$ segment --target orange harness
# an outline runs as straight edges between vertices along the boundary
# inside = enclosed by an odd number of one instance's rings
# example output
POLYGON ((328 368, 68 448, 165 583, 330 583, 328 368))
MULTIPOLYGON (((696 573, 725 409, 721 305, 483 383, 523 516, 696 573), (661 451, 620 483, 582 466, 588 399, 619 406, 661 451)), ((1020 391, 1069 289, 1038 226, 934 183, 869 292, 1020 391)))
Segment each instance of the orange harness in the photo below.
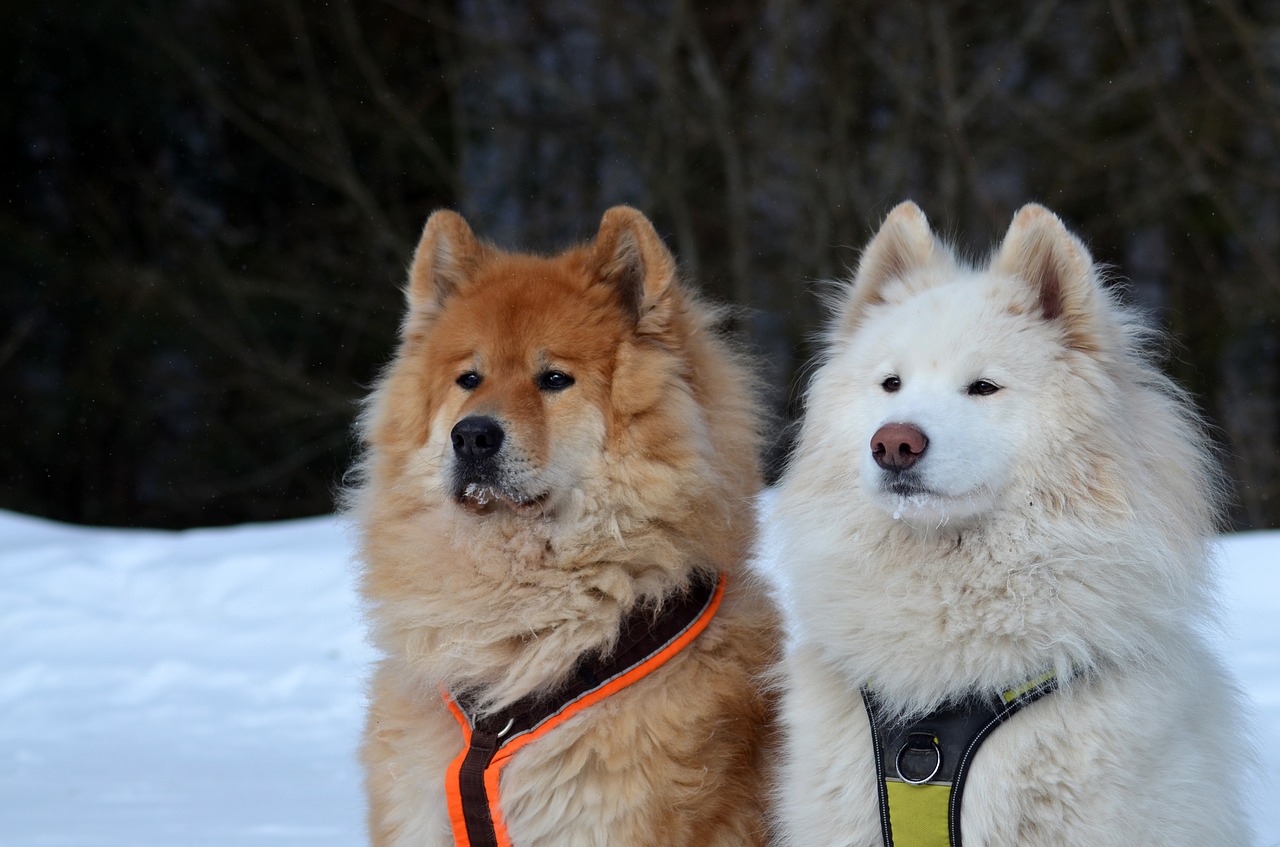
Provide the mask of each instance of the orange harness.
POLYGON ((656 618, 651 607, 636 608, 623 621, 616 647, 607 657, 589 653, 580 660, 572 677, 552 693, 523 699, 495 713, 475 716, 466 695, 443 694, 444 701, 461 726, 464 746, 446 772, 447 807, 457 847, 512 847, 499 804, 500 772, 516 752, 590 706, 622 690, 652 673, 692 642, 710 623, 722 600, 727 579, 723 573, 715 581, 709 576, 696 576, 690 591, 671 599, 656 618))

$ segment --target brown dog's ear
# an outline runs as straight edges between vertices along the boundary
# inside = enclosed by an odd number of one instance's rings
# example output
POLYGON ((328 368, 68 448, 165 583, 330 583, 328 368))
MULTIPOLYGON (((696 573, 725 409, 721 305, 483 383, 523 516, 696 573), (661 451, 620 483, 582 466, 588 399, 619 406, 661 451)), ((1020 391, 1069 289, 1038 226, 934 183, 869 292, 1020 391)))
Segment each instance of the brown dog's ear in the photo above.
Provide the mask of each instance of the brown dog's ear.
POLYGON ((955 264, 950 252, 934 235, 922 210, 913 202, 905 201, 892 209, 862 254, 852 284, 838 302, 837 331, 848 331, 856 327, 866 309, 883 301, 882 292, 887 283, 902 278, 923 267, 945 263, 948 267, 955 264))
POLYGON ((438 210, 429 217, 414 255, 409 277, 408 299, 411 313, 428 314, 434 313, 443 301, 456 292, 478 264, 483 248, 466 222, 459 214, 449 210, 438 210))
POLYGON ((1067 229, 1061 220, 1047 208, 1034 203, 1025 205, 1017 212, 991 265, 992 272, 1018 278, 1031 288, 1043 320, 1063 324, 1067 346, 1087 352, 1097 346, 1089 340, 1096 338, 1097 320, 1101 312, 1100 293, 1092 258, 1083 243, 1067 229))
POLYGON ((666 305, 675 282, 676 266, 674 258, 654 229, 647 217, 637 210, 626 206, 614 206, 604 213, 595 241, 592 256, 593 270, 600 282, 613 288, 624 308, 639 327, 656 330, 666 323, 666 305))

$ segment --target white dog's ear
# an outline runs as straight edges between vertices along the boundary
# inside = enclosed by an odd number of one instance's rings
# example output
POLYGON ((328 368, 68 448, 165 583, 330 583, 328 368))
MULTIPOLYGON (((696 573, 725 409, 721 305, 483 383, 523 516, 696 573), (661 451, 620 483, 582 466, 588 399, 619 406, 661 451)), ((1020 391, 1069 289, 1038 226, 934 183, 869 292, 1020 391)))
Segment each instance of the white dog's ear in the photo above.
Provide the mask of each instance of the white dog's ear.
POLYGON ((640 332, 660 332, 667 324, 671 310, 670 295, 673 289, 676 275, 676 262, 646 216, 632 207, 615 206, 606 211, 602 218, 592 253, 593 270, 600 282, 613 288, 627 313, 635 322, 640 332))
POLYGON ((893 208, 862 254, 852 284, 838 305, 838 328, 848 330, 855 326, 867 308, 883 301, 882 291, 887 283, 908 276, 914 271, 927 266, 953 262, 950 252, 934 235, 923 211, 914 202, 906 201, 893 208))
POLYGON ((1015 277, 1029 285, 1043 320, 1062 323, 1068 347, 1091 352, 1096 346, 1097 318, 1101 311, 1100 292, 1092 258, 1084 244, 1070 232, 1055 214, 1043 206, 1034 203, 1025 205, 1017 212, 991 265, 993 272, 1015 277))
POLYGON ((454 294, 479 264, 484 249, 464 219, 458 214, 449 210, 438 210, 428 218, 411 264, 407 294, 410 308, 410 317, 433 315, 445 300, 454 294))

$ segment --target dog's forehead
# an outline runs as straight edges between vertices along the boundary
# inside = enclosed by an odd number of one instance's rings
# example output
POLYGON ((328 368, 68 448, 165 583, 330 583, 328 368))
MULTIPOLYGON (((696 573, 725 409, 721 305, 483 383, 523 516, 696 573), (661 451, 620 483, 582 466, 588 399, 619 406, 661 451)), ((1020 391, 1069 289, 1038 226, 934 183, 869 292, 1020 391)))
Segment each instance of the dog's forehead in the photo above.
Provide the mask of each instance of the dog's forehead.
POLYGON ((1006 280, 985 275, 975 275, 957 278, 879 307, 876 319, 867 322, 852 341, 855 355, 864 362, 881 359, 896 363, 911 363, 924 369, 942 372, 965 371, 992 361, 1034 356, 1019 339, 1020 335, 1037 329, 1040 322, 1026 312, 1024 301, 1006 280))
POLYGON ((478 356, 497 368, 505 365, 524 369, 540 360, 611 361, 610 351, 617 346, 626 328, 623 311, 610 290, 594 282, 571 263, 556 259, 520 257, 516 260, 498 261, 478 270, 474 277, 454 296, 448 300, 436 326, 435 341, 453 357, 478 356))

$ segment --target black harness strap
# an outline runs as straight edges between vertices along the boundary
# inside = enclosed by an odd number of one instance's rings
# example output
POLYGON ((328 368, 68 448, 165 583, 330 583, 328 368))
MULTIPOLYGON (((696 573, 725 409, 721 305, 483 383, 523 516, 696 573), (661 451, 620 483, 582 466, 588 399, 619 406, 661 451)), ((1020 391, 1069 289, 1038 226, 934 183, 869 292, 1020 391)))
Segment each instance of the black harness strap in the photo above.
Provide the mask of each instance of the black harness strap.
POLYGON ((456 788, 462 802, 466 833, 470 847, 500 847, 491 808, 495 798, 490 797, 485 780, 486 772, 501 748, 555 719, 580 700, 653 659, 705 616, 715 599, 723 579, 718 574, 698 572, 688 590, 666 600, 659 613, 651 604, 637 606, 623 619, 617 644, 609 654, 587 653, 579 661, 573 673, 558 689, 525 698, 496 712, 476 717, 476 697, 474 691, 450 695, 471 728, 470 742, 458 773, 456 788))
MULTIPOLYGON (((890 800, 890 793, 915 799, 911 791, 949 791, 946 806, 947 843, 954 847, 961 847, 961 803, 966 779, 975 753, 993 731, 1023 708, 1058 688, 1057 676, 1049 673, 1000 694, 946 703, 932 713, 894 721, 870 687, 864 686, 861 691, 870 721, 876 768, 882 831, 885 847, 895 847, 895 829, 890 800)), ((913 836, 899 839, 899 847, 927 847, 940 842, 913 836)), ((921 807, 935 808, 936 803, 921 803, 921 807)), ((919 815, 919 809, 913 807, 909 812, 919 815)), ((907 809, 898 809, 900 816, 908 813, 907 809)))

